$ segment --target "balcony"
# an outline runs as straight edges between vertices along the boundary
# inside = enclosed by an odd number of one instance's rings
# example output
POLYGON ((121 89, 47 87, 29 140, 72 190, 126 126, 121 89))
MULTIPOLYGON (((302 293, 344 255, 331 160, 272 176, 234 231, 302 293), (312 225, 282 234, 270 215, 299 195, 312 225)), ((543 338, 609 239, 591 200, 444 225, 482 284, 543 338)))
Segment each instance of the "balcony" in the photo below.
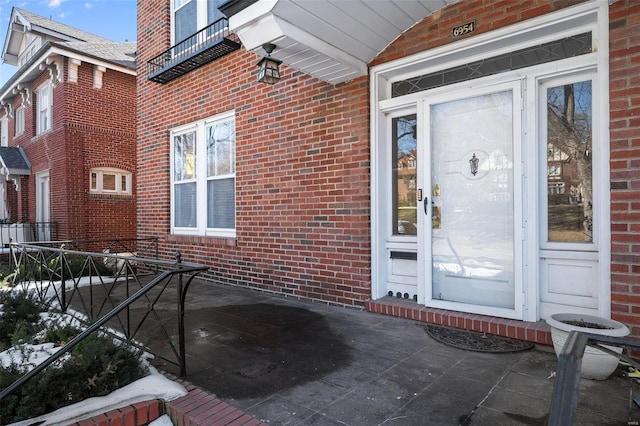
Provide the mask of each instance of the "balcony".
POLYGON ((155 57, 148 62, 148 80, 165 84, 193 70, 217 59, 240 48, 241 44, 236 34, 229 32, 228 22, 227 18, 221 18, 155 57))

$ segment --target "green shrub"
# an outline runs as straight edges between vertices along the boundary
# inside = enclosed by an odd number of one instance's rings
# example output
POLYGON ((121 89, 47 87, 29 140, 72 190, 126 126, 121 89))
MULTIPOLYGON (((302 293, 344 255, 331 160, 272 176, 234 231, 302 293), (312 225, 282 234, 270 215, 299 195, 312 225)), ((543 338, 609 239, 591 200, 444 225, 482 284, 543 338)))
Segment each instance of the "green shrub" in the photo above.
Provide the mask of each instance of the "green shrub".
POLYGON ((44 338, 44 342, 52 342, 58 345, 64 344, 80 333, 80 331, 77 327, 70 325, 56 325, 46 330, 44 338))
POLYGON ((36 301, 34 297, 27 291, 0 291, 0 303, 3 307, 0 316, 0 351, 12 346, 15 342, 24 341, 42 329, 42 325, 39 317, 40 312, 46 311, 47 307, 36 301))
MULTIPOLYGON (((0 411, 0 425, 38 416, 91 397, 103 396, 148 374, 147 370, 140 363, 141 352, 115 343, 111 337, 91 335, 74 347, 69 358, 62 363, 55 363, 4 399, 0 411)), ((22 374, 16 366, 12 365, 8 368, 0 368, 0 388, 4 388, 14 381, 22 374)))

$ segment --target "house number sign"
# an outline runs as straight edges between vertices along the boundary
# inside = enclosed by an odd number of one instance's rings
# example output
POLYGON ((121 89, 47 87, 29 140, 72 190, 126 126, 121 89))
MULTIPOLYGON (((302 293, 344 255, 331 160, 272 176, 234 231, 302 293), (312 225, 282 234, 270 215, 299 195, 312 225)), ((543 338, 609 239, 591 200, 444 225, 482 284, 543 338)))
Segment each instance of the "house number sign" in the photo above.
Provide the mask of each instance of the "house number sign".
POLYGON ((452 31, 452 36, 454 37, 458 37, 475 32, 476 27, 475 25, 475 21, 472 21, 453 28, 452 31))

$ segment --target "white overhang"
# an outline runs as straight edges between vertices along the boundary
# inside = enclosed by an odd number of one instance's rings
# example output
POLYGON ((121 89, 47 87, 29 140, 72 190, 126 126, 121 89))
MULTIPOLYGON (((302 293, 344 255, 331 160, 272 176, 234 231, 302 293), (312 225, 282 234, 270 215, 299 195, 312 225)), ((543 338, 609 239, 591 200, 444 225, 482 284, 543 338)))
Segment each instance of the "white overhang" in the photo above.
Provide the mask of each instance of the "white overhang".
POLYGON ((294 68, 332 84, 337 84, 368 74, 368 64, 396 38, 419 21, 457 0, 259 0, 228 18, 230 30, 238 35, 245 48, 263 57, 266 53, 261 46, 266 43, 276 44, 271 56, 294 68))

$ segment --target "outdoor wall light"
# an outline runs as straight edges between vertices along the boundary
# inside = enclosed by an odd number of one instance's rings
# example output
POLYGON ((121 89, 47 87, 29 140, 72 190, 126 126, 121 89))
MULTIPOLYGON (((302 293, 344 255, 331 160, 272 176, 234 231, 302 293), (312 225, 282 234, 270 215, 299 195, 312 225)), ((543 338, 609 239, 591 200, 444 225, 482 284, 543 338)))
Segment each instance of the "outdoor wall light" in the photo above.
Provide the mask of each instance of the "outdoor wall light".
POLYGON ((258 78, 258 82, 262 82, 268 84, 273 84, 277 83, 280 79, 279 65, 283 62, 282 61, 275 59, 270 56, 273 51, 276 47, 273 43, 266 43, 261 45, 267 54, 268 55, 264 57, 256 64, 259 68, 258 78))

